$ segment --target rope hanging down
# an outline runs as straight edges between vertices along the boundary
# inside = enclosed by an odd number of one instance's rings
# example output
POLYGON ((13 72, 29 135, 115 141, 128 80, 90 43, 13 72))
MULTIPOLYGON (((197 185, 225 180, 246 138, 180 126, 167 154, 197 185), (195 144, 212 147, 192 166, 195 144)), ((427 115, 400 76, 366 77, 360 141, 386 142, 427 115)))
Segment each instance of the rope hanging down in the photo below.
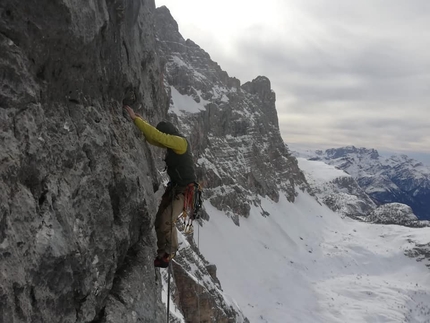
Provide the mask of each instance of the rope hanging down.
MULTIPOLYGON (((196 183, 192 183, 187 186, 184 195, 184 207, 181 216, 184 222, 184 234, 193 234, 193 222, 195 219, 199 219, 200 215, 199 214, 202 204, 202 190, 200 184, 196 183)), ((167 323, 169 323, 170 319, 170 296, 171 266, 171 261, 169 261, 168 270, 168 280, 167 303, 167 323)), ((173 238, 173 231, 175 228, 175 223, 173 220, 173 204, 175 197, 175 188, 173 185, 172 190, 172 200, 170 205, 171 207, 171 233, 170 242, 173 238)), ((199 294, 197 291, 198 304, 198 308, 199 322, 200 320, 200 307, 199 294)), ((172 254, 171 245, 170 243, 169 258, 172 254)), ((199 247, 199 230, 198 232, 198 249, 199 247)), ((198 284, 200 287, 200 280, 198 284)))
MULTIPOLYGON (((197 294, 197 298, 198 312, 199 322, 201 322, 200 309, 200 294, 198 290, 197 294)), ((198 237, 197 246, 198 250, 200 250, 199 247, 199 231, 200 225, 198 225, 198 237)), ((200 287, 198 287, 201 291, 200 279, 200 275, 198 275, 198 286, 200 287)))
MULTIPOLYGON (((171 192, 172 196, 171 205, 170 203, 171 211, 171 221, 170 225, 171 231, 170 240, 170 244, 169 257, 171 257, 172 251, 173 231, 174 227, 173 216, 173 205, 175 197, 175 186, 173 186, 171 192)), ((171 270, 171 261, 169 261, 168 270, 168 281, 167 302, 167 323, 169 323, 170 319, 170 290, 171 270)))

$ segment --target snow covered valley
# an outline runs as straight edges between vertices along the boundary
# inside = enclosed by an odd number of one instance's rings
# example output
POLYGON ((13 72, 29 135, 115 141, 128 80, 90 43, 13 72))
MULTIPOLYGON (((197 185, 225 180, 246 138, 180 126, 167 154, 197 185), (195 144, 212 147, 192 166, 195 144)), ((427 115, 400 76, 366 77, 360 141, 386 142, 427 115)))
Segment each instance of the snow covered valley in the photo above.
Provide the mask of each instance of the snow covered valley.
POLYGON ((405 253, 417 244, 428 244, 430 239, 430 228, 408 228, 403 226, 370 224, 342 217, 325 206, 318 203, 314 197, 301 192, 294 203, 288 202, 282 195, 278 203, 262 198, 262 209, 253 207, 249 218, 240 218, 240 226, 236 226, 231 219, 207 202, 205 206, 210 218, 199 230, 199 246, 206 259, 216 265, 223 290, 236 302, 250 322, 268 322, 272 323, 301 322, 430 322, 430 272, 426 262, 407 257, 405 253))

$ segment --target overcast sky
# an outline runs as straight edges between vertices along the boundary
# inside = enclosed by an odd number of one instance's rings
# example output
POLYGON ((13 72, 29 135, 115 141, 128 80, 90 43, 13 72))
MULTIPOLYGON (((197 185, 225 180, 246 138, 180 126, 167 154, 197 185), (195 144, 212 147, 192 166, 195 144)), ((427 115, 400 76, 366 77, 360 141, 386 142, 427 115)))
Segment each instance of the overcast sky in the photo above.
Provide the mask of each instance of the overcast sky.
POLYGON ((356 1, 334 0, 267 0, 263 1, 229 0, 206 1, 198 0, 156 0, 156 6, 167 5, 179 26, 179 31, 185 39, 190 38, 200 46, 231 76, 237 77, 244 83, 260 75, 268 77, 277 96, 277 108, 281 133, 286 143, 293 147, 306 147, 320 149, 352 145, 385 151, 402 152, 417 157, 416 152, 430 157, 430 0, 368 0, 356 1))

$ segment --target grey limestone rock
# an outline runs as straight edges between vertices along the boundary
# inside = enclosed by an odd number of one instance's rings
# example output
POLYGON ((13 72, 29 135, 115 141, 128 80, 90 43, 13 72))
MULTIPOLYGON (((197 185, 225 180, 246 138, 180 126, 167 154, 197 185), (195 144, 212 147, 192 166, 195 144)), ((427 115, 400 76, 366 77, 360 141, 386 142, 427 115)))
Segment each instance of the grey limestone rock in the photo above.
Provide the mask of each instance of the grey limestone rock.
MULTIPOLYGON (((0 2, 0 141, 0 322, 10 323, 67 322, 117 323, 138 322, 165 322, 166 309, 161 297, 161 288, 167 278, 166 270, 162 275, 152 267, 156 244, 153 224, 161 189, 162 152, 147 145, 122 108, 122 104, 129 104, 152 124, 168 118, 169 92, 165 90, 165 55, 160 55, 155 33, 155 4, 153 0, 127 1, 123 0, 75 2, 61 0, 30 2, 7 0, 0 2)), ((198 256, 188 256, 191 252, 181 257, 189 262, 195 261, 208 291, 204 293, 207 318, 214 314, 226 321, 246 320, 238 309, 225 304, 221 288, 212 267, 210 273, 198 256)), ((183 295, 188 284, 181 284, 180 276, 190 277, 177 266, 171 280, 177 295, 183 295)), ((187 75, 180 72, 167 75, 185 86, 180 90, 196 95, 187 85, 187 75)), ((220 74, 222 80, 239 88, 239 82, 224 72, 220 74)), ((172 46, 181 51, 184 44, 193 49, 200 48, 189 40, 172 46)), ((177 31, 177 23, 172 18, 169 28, 177 31)), ((186 307, 178 308, 185 313, 186 307)), ((204 57, 210 56, 202 51, 204 57)))
POLYGON ((370 212, 366 220, 376 223, 389 224, 401 224, 405 225, 409 222, 414 222, 418 220, 418 219, 410 207, 404 204, 398 203, 388 203, 383 205, 382 205, 370 212))
POLYGON ((0 99, 0 225, 0 322, 162 322, 165 314, 151 264, 154 252, 155 238, 151 225, 156 208, 154 193, 159 187, 152 154, 131 122, 123 116, 122 101, 125 93, 131 89, 141 103, 134 108, 153 122, 165 116, 167 97, 158 85, 161 76, 155 45, 153 23, 154 1, 90 1, 83 3, 64 1, 21 1, 3 0, 0 5, 0 64, 1 76, 0 99))

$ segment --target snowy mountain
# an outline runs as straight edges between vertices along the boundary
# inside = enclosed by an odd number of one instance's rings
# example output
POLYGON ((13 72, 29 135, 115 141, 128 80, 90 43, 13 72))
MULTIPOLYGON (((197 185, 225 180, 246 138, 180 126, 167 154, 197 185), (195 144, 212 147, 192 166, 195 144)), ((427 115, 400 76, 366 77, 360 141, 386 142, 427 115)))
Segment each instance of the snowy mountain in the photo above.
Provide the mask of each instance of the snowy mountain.
POLYGON ((339 169, 343 170, 354 178, 362 189, 379 205, 382 204, 395 202, 408 205, 412 208, 413 212, 420 219, 430 219, 430 167, 426 166, 419 162, 410 158, 405 155, 392 156, 388 158, 380 156, 375 149, 358 148, 351 146, 337 149, 330 149, 323 151, 315 151, 299 152, 298 155, 314 160, 320 160, 339 169))
MULTIPOLYGON (((351 175, 324 163, 293 158, 279 143, 280 137, 275 116, 274 98, 268 78, 258 77, 253 81, 240 86, 238 80, 229 78, 203 50, 191 41, 182 39, 166 8, 159 8, 157 12, 160 47, 166 62, 165 83, 171 94, 169 112, 180 128, 190 136, 206 187, 205 211, 207 216, 193 236, 200 251, 209 262, 216 264, 218 277, 226 299, 230 299, 251 322, 378 322, 425 321, 430 310, 427 304, 430 300, 427 247, 429 228, 414 228, 385 226, 356 221, 342 215, 365 216, 377 207, 351 175), (291 183, 299 183, 293 195, 291 183), (294 182, 287 176, 293 176, 294 182)), ((180 267, 189 267, 189 261, 177 260, 180 267)), ((191 270, 192 277, 199 277, 199 271, 191 270)))
MULTIPOLYGON (((262 204, 267 216, 262 216, 259 207, 252 206, 250 217, 241 220, 241 226, 237 227, 222 211, 218 210, 209 202, 204 203, 211 219, 203 224, 200 235, 200 248, 206 257, 217 264, 219 278, 226 293, 232 296, 251 322, 269 322, 273 323, 292 322, 361 322, 430 322, 430 294, 428 290, 430 283, 430 247, 429 238, 430 228, 409 228, 404 226, 375 224, 368 223, 341 216, 324 205, 318 203, 315 198, 306 193, 300 193, 293 204, 284 197, 277 202, 262 197, 262 204)), ((298 160, 302 168, 311 187, 321 188, 342 175, 342 171, 318 161, 298 160)), ((320 198, 325 193, 317 193, 320 198)))
POLYGON ((299 166, 304 173, 309 184, 318 199, 332 210, 337 212, 344 216, 354 217, 367 216, 369 212, 376 208, 376 205, 357 183, 352 176, 332 166, 319 161, 312 161, 302 158, 298 158, 299 166))
POLYGON ((156 9, 156 21, 159 51, 165 63, 164 83, 171 96, 169 112, 179 128, 189 137, 199 167, 198 172, 205 188, 206 197, 215 205, 239 221, 239 216, 248 217, 251 205, 260 205, 259 196, 267 196, 277 202, 281 193, 287 195, 289 201, 294 201, 298 189, 303 190, 309 188, 297 164, 297 160, 291 156, 280 135, 275 102, 277 97, 271 88, 270 79, 260 75, 250 82, 240 85, 240 81, 231 77, 202 49, 190 40, 186 40, 179 34, 177 24, 166 7, 156 9))

